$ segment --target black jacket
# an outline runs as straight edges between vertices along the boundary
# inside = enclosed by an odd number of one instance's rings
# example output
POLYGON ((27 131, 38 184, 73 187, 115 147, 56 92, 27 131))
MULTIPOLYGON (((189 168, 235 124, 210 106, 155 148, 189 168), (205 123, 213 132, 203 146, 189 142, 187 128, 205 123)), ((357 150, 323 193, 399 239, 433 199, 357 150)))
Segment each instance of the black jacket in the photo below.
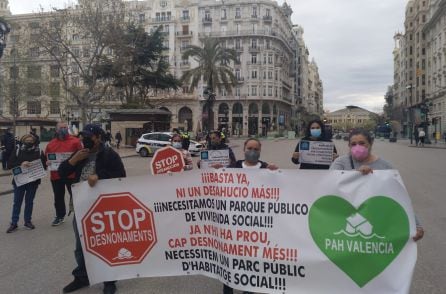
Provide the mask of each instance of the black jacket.
MULTIPOLYGON (((329 169, 330 165, 311 164, 305 163, 301 163, 299 168, 302 169, 329 169)), ((304 137, 298 143, 296 147, 294 152, 300 152, 300 142, 303 141, 315 141, 332 142, 332 140, 331 139, 327 139, 313 140, 309 137, 304 137)), ((294 164, 298 164, 300 163, 298 159, 292 158, 291 159, 294 164)), ((334 145, 334 153, 337 153, 336 147, 334 145)))
MULTIPOLYGON (((112 148, 103 145, 102 144, 98 153, 97 152, 96 163, 96 173, 99 179, 108 179, 126 177, 126 172, 123 164, 119 154, 115 152, 112 148)), ((83 167, 85 166, 89 159, 86 159, 73 166, 69 163, 69 159, 60 164, 58 171, 60 178, 67 179, 70 174, 75 173, 75 182, 79 182, 83 167)))

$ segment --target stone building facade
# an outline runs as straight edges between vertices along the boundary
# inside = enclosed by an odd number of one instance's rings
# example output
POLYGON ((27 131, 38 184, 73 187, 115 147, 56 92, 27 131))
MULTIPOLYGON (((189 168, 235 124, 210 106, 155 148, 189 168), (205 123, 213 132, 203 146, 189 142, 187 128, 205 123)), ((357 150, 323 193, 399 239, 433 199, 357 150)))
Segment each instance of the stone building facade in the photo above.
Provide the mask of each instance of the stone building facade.
MULTIPOLYGON (((185 61, 181 56, 190 45, 201 45, 201 40, 207 36, 219 38, 226 47, 235 49, 238 53, 238 61, 231 65, 238 82, 231 94, 223 90, 216 93, 216 100, 213 106, 212 124, 213 128, 227 128, 234 134, 247 135, 256 135, 268 130, 291 129, 297 123, 299 112, 304 111, 322 115, 323 89, 316 64, 308 61, 308 51, 303 40, 303 30, 293 25, 291 20, 292 10, 285 2, 282 6, 270 0, 229 0, 225 1, 205 0, 157 0, 155 1, 131 1, 125 2, 128 17, 145 28, 149 32, 161 26, 165 36, 165 58, 169 60, 171 72, 179 79, 186 70, 197 67, 197 62, 191 58, 185 61)), ((13 47, 21 55, 20 62, 24 64, 19 73, 38 72, 22 107, 26 116, 42 116, 55 120, 64 118, 74 123, 79 120, 80 113, 76 104, 70 103, 70 99, 64 90, 51 59, 37 53, 39 49, 33 47, 32 38, 38 38, 39 22, 45 22, 45 13, 17 15, 8 15, 8 8, 2 12, 13 23, 18 24, 17 29, 10 32, 8 49, 2 62, 4 80, 10 81, 13 73, 10 69, 14 61, 13 47)), ((204 108, 203 84, 201 82, 195 91, 190 92, 185 88, 179 91, 160 93, 151 99, 153 104, 157 107, 171 112, 171 127, 180 127, 196 132, 204 129, 203 118, 208 115, 204 108)), ((90 121, 103 121, 107 116, 107 110, 118 108, 120 103, 118 98, 111 96, 108 100, 89 109, 90 121)), ((81 40, 75 39, 72 46, 78 46, 81 55, 85 47, 81 40)), ((9 116, 9 108, 4 97, 3 102, 3 116, 9 116)), ((70 38, 74 38, 74 32, 66 35, 70 38)), ((7 8, 7 0, 0 0, 4 4, 7 8)))

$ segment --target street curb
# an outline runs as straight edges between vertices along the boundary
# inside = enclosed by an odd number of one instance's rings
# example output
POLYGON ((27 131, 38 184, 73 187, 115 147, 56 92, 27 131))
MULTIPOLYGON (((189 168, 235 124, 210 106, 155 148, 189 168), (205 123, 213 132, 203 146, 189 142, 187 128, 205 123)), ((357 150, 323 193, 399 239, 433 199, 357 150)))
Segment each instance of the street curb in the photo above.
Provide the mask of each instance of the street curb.
POLYGON ((140 156, 137 154, 134 154, 130 155, 125 155, 121 156, 121 158, 125 158, 134 157, 140 156))
POLYGON ((7 194, 12 194, 13 192, 13 190, 6 190, 8 191, 4 191, 0 192, 0 196, 9 195, 7 194))

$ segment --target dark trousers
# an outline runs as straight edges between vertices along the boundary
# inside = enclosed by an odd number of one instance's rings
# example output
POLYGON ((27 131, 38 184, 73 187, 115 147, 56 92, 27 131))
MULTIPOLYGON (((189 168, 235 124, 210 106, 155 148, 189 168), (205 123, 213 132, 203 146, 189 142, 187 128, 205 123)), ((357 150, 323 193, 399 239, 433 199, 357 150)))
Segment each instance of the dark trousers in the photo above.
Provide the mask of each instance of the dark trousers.
POLYGON ((10 152, 2 151, 2 166, 3 170, 6 170, 7 168, 7 163, 11 154, 10 152))
POLYGON ((24 219, 24 223, 31 222, 33 207, 33 203, 39 183, 36 181, 17 187, 14 183, 14 200, 12 212, 12 217, 11 224, 17 224, 18 222, 22 204, 24 199, 25 199, 24 219))
MULTIPOLYGON (((74 215, 73 220, 73 228, 75 235, 75 249, 74 253, 77 266, 72 272, 72 275, 76 278, 78 278, 84 280, 88 280, 88 276, 85 264, 85 261, 82 249, 78 228, 77 227, 76 218, 74 215)), ((117 281, 107 281, 103 283, 105 287, 106 284, 113 284, 117 281)))
POLYGON ((66 214, 65 195, 65 188, 67 189, 71 200, 72 194, 71 188, 72 182, 72 180, 66 179, 60 179, 56 180, 51 180, 54 196, 54 204, 56 212, 56 217, 59 218, 64 218, 66 214))

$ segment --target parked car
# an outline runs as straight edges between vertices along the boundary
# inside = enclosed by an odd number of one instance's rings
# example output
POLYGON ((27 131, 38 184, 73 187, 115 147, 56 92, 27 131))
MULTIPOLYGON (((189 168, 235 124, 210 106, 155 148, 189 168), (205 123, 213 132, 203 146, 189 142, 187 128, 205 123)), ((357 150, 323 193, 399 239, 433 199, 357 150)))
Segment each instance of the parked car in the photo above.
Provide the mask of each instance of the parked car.
POLYGON ((138 140, 136 146, 136 153, 139 153, 141 157, 151 156, 159 149, 171 145, 172 132, 154 132, 150 133, 142 134, 138 140))
POLYGON ((192 156, 199 156, 201 151, 204 147, 204 145, 203 144, 193 140, 190 140, 190 143, 188 151, 189 151, 192 156))

